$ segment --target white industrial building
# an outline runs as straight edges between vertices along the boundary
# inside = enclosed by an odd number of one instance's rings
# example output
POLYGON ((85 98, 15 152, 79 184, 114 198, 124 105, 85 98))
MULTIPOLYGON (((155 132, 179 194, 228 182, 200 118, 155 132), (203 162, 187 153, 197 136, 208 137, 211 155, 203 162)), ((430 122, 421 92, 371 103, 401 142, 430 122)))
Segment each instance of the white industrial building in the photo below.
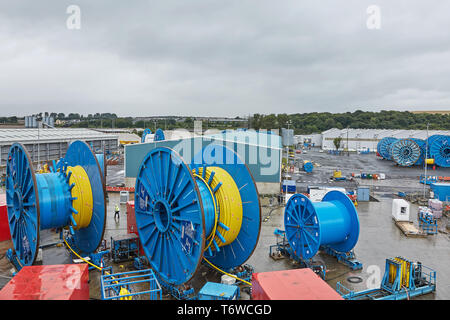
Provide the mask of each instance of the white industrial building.
POLYGON ((296 145, 300 144, 302 145, 306 143, 312 146, 313 147, 321 147, 322 145, 322 134, 320 133, 313 133, 315 134, 303 135, 295 135, 294 138, 294 142, 296 145))
POLYGON ((342 129, 332 128, 319 134, 301 135, 295 135, 295 141, 302 144, 306 141, 310 141, 314 147, 320 147, 324 150, 334 150, 335 146, 333 140, 338 137, 342 137, 341 145, 341 149, 352 151, 356 151, 367 150, 376 152, 378 142, 384 137, 405 138, 410 138, 425 139, 429 136, 438 134, 441 135, 450 135, 450 131, 436 130, 411 130, 385 129, 342 129))
POLYGON ((110 134, 82 128, 76 129, 69 128, 41 129, 34 128, 16 129, 6 129, 0 128, 0 173, 4 170, 11 145, 16 142, 24 144, 33 162, 42 162, 52 160, 56 160, 64 156, 70 143, 75 140, 82 140, 86 142, 96 150, 103 150, 107 152, 113 152, 118 150, 118 134, 110 134))

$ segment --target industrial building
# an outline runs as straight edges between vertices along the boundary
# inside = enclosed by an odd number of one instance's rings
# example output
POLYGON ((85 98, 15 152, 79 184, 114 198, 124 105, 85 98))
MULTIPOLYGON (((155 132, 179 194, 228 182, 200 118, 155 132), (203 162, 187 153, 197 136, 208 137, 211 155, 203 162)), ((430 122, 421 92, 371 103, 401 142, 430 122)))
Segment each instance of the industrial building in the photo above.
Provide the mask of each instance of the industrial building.
POLYGON ((413 130, 381 129, 342 129, 332 128, 321 133, 305 135, 295 135, 295 142, 298 144, 302 144, 306 142, 311 144, 311 146, 319 147, 324 150, 332 150, 336 149, 333 140, 338 137, 342 138, 341 145, 342 150, 357 151, 368 150, 376 153, 378 142, 385 137, 393 137, 397 139, 412 138, 425 140, 427 136, 438 135, 450 135, 450 131, 436 130, 413 130))
POLYGON ((109 134, 87 129, 61 129, 57 128, 53 129, 35 128, 25 129, 0 129, 0 170, 4 171, 9 151, 13 143, 19 142, 25 145, 33 162, 42 162, 56 160, 62 157, 65 153, 70 143, 75 140, 82 140, 88 143, 96 150, 103 150, 106 152, 113 152, 118 150, 118 134, 109 134))
POLYGON ((140 164, 147 153, 158 147, 167 147, 174 148, 185 159, 192 160, 196 153, 206 146, 212 143, 217 143, 225 145, 238 153, 241 158, 248 166, 256 182, 260 194, 273 194, 278 193, 280 189, 281 173, 281 155, 282 149, 280 136, 261 132, 238 130, 233 130, 216 133, 205 133, 205 135, 200 135, 184 131, 175 131, 171 132, 165 132, 167 139, 162 141, 157 141, 125 146, 125 182, 127 186, 134 186, 137 172, 140 164))

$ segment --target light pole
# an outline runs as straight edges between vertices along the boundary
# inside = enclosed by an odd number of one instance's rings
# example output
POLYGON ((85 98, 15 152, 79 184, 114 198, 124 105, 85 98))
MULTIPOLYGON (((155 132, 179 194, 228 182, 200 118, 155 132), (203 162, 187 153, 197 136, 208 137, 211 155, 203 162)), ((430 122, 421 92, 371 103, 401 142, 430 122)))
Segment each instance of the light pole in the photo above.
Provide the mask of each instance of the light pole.
POLYGON ((349 140, 348 136, 349 132, 349 127, 347 127, 347 155, 349 158, 349 140))
POLYGON ((424 175, 424 186, 423 195, 425 199, 426 190, 427 180, 427 164, 428 152, 427 154, 428 148, 428 139, 429 131, 428 133, 429 127, 429 123, 427 123, 427 131, 426 148, 426 152, 424 162, 425 160, 424 175))

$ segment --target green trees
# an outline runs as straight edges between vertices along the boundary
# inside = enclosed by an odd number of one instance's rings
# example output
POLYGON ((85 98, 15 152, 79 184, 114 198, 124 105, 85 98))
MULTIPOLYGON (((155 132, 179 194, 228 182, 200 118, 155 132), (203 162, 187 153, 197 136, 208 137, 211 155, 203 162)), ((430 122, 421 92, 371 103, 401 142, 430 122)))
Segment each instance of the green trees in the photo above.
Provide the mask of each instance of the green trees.
POLYGON ((291 120, 292 126, 295 134, 309 134, 322 132, 332 128, 342 129, 347 127, 351 128, 370 129, 411 129, 422 130, 426 128, 428 122, 430 130, 450 130, 450 114, 440 114, 414 113, 406 111, 393 111, 383 110, 379 112, 373 112, 357 110, 355 112, 335 113, 324 112, 320 113, 315 112, 299 114, 272 114, 266 115, 256 114, 252 116, 251 123, 253 129, 267 129, 287 127, 286 124, 287 120, 291 120))
POLYGON ((337 137, 333 139, 333 143, 337 151, 338 149, 339 151, 340 146, 341 148, 342 137, 337 137))

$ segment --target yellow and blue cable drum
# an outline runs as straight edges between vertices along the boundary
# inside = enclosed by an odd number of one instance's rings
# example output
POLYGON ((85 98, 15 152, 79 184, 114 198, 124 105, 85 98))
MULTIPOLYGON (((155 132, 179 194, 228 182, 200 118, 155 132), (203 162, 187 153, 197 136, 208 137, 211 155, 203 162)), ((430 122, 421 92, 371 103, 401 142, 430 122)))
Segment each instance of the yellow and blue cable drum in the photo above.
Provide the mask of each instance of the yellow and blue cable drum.
POLYGON ((94 153, 86 143, 81 141, 74 141, 69 147, 64 158, 59 161, 55 168, 49 173, 36 174, 30 157, 24 146, 19 143, 13 144, 8 155, 6 187, 9 225, 15 253, 19 266, 32 265, 36 258, 39 245, 39 236, 40 230, 55 228, 69 228, 73 241, 80 252, 91 253, 97 249, 103 237, 106 215, 105 196, 101 169, 94 153))
POLYGON ((258 242, 261 224, 261 216, 258 192, 251 173, 235 152, 221 145, 211 144, 194 157, 192 162, 189 166, 179 154, 170 148, 160 147, 149 152, 142 162, 137 176, 135 190, 135 202, 136 222, 141 242, 149 263, 163 281, 173 285, 179 285, 191 280, 204 258, 220 268, 229 269, 242 265, 251 256, 258 242), (205 161, 203 155, 212 155, 213 161, 205 161))

